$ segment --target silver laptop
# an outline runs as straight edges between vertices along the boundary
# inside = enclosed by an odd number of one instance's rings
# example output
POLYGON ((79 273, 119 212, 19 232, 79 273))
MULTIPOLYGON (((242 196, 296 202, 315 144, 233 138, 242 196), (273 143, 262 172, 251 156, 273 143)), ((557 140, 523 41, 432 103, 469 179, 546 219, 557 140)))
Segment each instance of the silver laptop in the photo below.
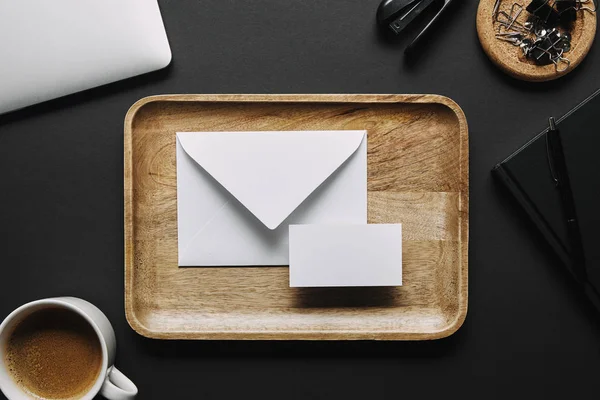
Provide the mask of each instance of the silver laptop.
POLYGON ((69 94, 166 67, 171 62, 171 53, 158 5, 157 0, 0 0, 0 114, 69 94))

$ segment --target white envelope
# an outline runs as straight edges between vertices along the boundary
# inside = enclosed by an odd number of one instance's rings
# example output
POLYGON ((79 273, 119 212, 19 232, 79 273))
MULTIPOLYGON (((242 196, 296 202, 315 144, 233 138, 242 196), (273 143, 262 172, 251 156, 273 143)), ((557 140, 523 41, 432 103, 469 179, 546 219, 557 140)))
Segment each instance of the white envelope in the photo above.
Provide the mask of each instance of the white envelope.
POLYGON ((178 252, 180 266, 289 265, 289 224, 367 224, 367 150, 366 131, 292 131, 287 132, 193 132, 177 133, 178 252))

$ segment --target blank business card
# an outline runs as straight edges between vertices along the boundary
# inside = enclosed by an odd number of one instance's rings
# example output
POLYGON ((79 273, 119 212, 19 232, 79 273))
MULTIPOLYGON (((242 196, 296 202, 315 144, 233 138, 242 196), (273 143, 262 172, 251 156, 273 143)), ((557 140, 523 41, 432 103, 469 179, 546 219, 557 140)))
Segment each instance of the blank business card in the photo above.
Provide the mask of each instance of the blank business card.
POLYGON ((402 231, 401 224, 369 224, 367 225, 290 225, 289 246, 290 274, 290 287, 354 287, 377 286, 402 286, 402 231))

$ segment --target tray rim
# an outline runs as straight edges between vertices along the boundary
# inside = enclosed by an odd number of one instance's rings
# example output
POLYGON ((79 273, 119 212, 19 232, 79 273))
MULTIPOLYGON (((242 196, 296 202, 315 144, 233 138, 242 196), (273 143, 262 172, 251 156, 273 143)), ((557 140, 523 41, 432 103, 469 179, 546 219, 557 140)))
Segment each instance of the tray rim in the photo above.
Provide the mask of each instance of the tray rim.
POLYGON ((142 336, 153 339, 184 340, 390 340, 431 340, 445 338, 455 333, 464 323, 468 309, 468 252, 469 230, 469 142, 467 121, 464 112, 456 102, 446 96, 434 94, 167 94, 149 96, 142 98, 133 104, 127 112, 124 121, 124 294, 126 320, 132 329, 142 336), (320 331, 274 331, 270 332, 252 331, 217 332, 213 331, 168 331, 152 330, 139 321, 133 306, 134 234, 133 160, 132 155, 133 123, 139 110, 152 102, 198 102, 231 103, 235 102, 262 103, 270 102, 313 103, 374 103, 440 104, 450 109, 457 118, 459 126, 460 148, 459 174, 460 178, 459 204, 460 216, 460 264, 458 280, 458 307, 455 319, 441 330, 428 332, 383 332, 375 330, 370 332, 320 331))

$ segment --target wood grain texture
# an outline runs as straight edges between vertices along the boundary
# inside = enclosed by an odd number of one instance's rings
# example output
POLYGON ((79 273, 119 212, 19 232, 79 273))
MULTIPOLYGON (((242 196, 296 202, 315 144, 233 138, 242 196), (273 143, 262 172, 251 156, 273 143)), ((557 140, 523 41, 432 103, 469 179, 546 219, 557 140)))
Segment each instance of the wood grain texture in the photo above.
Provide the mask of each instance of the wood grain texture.
MULTIPOLYGON (((595 38, 597 21, 596 14, 582 10, 578 12, 578 17, 571 30, 572 38, 571 50, 564 55, 572 62, 565 71, 557 72, 553 64, 542 66, 537 65, 532 61, 526 59, 521 49, 507 42, 499 40, 495 37, 497 30, 494 26, 492 16, 496 0, 480 0, 477 16, 477 31, 482 47, 491 60, 495 64, 506 73, 518 79, 527 81, 538 82, 553 80, 568 74, 580 64, 589 52, 595 38)), ((500 9, 509 13, 515 0, 502 0, 500 9)), ((517 20, 522 23, 526 21, 529 14, 525 9, 517 20)), ((526 0, 515 1, 525 7, 530 3, 526 0)))
POLYGON ((132 106, 125 119, 124 155, 125 201, 125 306, 127 319, 132 328, 144 336, 163 339, 206 339, 345 340, 350 339, 405 340, 435 339, 450 335, 462 325, 467 312, 468 294, 468 133, 466 119, 461 109, 448 98, 431 95, 168 95, 144 98, 132 106), (181 131, 341 130, 367 129, 368 133, 368 214, 370 223, 403 222, 403 286, 397 288, 289 288, 287 267, 178 268, 177 247, 175 132, 181 131))

